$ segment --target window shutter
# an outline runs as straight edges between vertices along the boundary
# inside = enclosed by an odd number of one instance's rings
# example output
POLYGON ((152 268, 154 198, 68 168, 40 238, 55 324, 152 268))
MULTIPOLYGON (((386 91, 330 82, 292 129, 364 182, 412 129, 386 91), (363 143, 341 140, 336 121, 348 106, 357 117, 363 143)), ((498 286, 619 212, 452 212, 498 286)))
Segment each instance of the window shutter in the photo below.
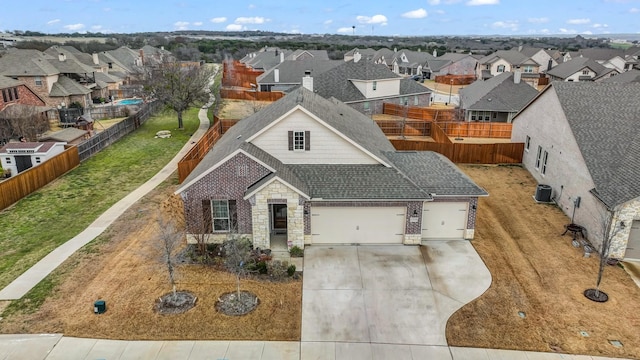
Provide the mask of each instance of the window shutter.
POLYGON ((203 234, 204 233, 213 233, 212 219, 212 215, 211 202, 209 199, 204 199, 206 200, 202 200, 202 229, 198 229, 201 230, 203 234))
POLYGON ((310 131, 306 131, 304 132, 305 142, 305 151, 309 151, 310 149, 310 131))
POLYGON ((293 151, 293 131, 288 131, 288 149, 289 151, 293 151))

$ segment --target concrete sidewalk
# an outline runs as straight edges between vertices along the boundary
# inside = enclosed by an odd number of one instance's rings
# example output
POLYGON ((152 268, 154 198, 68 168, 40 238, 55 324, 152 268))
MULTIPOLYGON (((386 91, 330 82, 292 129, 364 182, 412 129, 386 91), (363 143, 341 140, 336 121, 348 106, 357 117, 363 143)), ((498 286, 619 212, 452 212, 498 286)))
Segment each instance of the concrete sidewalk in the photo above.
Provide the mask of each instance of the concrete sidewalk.
POLYGON ((148 181, 116 203, 79 234, 54 250, 29 269, 6 287, 0 291, 0 300, 16 300, 22 297, 76 251, 94 239, 116 220, 120 215, 141 198, 169 177, 177 168, 177 163, 195 144, 202 137, 209 127, 209 122, 206 109, 200 109, 199 114, 200 126, 190 139, 169 163, 148 181))

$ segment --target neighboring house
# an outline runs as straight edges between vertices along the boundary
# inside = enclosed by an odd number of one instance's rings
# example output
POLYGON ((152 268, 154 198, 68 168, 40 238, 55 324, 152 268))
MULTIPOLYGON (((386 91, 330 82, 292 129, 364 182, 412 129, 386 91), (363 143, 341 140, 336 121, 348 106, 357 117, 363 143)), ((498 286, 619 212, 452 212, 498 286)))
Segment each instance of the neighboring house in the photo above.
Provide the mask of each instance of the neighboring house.
POLYGON ((627 64, 625 50, 620 49, 600 48, 586 48, 573 52, 567 52, 564 56, 564 62, 583 57, 593 60, 606 67, 617 70, 620 73, 631 69, 634 63, 627 64))
POLYGON ((386 66, 393 71, 393 62, 397 52, 397 50, 392 50, 388 48, 382 48, 375 50, 370 48, 362 49, 355 48, 344 54, 344 62, 354 61, 352 62, 366 61, 371 62, 377 64, 382 64, 386 66))
POLYGON ((478 80, 464 88, 460 90, 460 107, 464 112, 464 117, 465 121, 475 121, 504 122, 511 123, 514 116, 538 94, 538 91, 521 81, 519 73, 506 72, 486 80, 478 80))
POLYGON ((478 79, 486 79, 504 72, 515 72, 519 70, 522 74, 522 80, 535 88, 538 86, 540 64, 529 57, 515 50, 499 50, 478 60, 478 65, 476 73, 478 79))
MULTIPOLYGON (((577 224, 584 227, 586 236, 596 247, 600 247, 607 230, 613 235, 609 257, 640 259, 640 149, 638 120, 640 116, 640 83, 553 82, 514 118, 511 141, 526 143, 522 163, 539 183, 551 186, 553 201, 577 224)), ((564 229, 557 229, 560 234, 564 229)))
POLYGON ((16 142, 7 144, 0 149, 0 159, 2 168, 11 172, 11 176, 14 176, 21 172, 38 165, 58 154, 62 153, 64 150, 65 143, 53 142, 16 142))
POLYGON ((0 74, 17 80, 23 83, 39 96, 49 106, 67 106, 75 101, 86 107, 91 104, 90 98, 91 88, 96 86, 93 75, 94 69, 72 59, 67 60, 64 53, 55 58, 37 50, 19 49, 10 49, 0 60, 0 74))
MULTIPOLYGON (((357 62, 363 59, 367 60, 368 59, 372 59, 374 55, 377 51, 371 48, 360 49, 358 48, 354 48, 344 54, 343 58, 345 62, 353 61, 357 62)), ((389 62, 393 60, 389 59, 389 62)))
POLYGON ((429 89, 413 80, 396 75, 384 65, 363 61, 356 62, 350 61, 328 70, 313 79, 313 91, 326 98, 334 97, 365 114, 375 114, 382 113, 383 102, 415 106, 429 106, 431 93, 429 89))
POLYGON ((22 105, 45 106, 45 102, 33 91, 31 89, 21 82, 5 76, 0 76, 0 90, 1 94, 0 99, 0 112, 9 106, 18 104, 22 105))
POLYGON ((640 70, 634 69, 622 73, 618 75, 612 76, 601 81, 607 83, 631 83, 636 82, 636 83, 640 82, 640 70))
POLYGON ((287 60, 266 71, 261 75, 256 78, 258 91, 279 91, 286 92, 302 83, 302 79, 305 75, 316 76, 344 62, 340 60, 317 60, 312 58, 307 60, 287 60))
POLYGON ((395 53, 392 62, 392 69, 394 73, 402 75, 422 75, 423 71, 423 67, 429 59, 434 61, 435 57, 427 53, 418 51, 400 50, 395 53))
POLYGON ((423 78, 434 80, 438 76, 452 75, 463 76, 475 76, 479 60, 470 54, 454 53, 446 53, 434 59, 427 60, 422 69, 423 78))
POLYGON ((546 49, 530 47, 519 47, 519 52, 535 61, 536 63, 540 64, 539 73, 545 73, 551 69, 559 64, 558 59, 561 59, 561 55, 559 51, 555 50, 546 49))
POLYGON ((552 81, 566 81, 570 82, 583 81, 600 81, 620 73, 612 68, 608 68, 593 60, 585 57, 578 57, 562 63, 547 72, 547 74, 552 81))
POLYGON ((488 194, 445 157, 433 152, 397 152, 377 125, 367 117, 335 99, 328 100, 304 88, 300 87, 285 97, 234 125, 216 144, 177 190, 184 202, 188 242, 194 243, 198 238, 208 242, 221 242, 235 234, 249 238, 257 248, 271 248, 280 240, 288 247, 315 244, 419 244, 423 241, 442 239, 471 239, 474 235, 477 198, 488 194))

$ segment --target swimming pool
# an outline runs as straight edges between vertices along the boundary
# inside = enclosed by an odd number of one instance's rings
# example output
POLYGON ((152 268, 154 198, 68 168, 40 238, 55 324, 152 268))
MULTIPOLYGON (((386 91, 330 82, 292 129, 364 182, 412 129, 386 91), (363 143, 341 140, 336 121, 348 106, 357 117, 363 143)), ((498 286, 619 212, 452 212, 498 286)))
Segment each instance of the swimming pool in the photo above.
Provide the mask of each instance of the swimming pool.
POLYGON ((117 101, 117 104, 120 105, 135 105, 140 104, 144 101, 141 99, 137 99, 134 98, 130 99, 125 99, 117 101))

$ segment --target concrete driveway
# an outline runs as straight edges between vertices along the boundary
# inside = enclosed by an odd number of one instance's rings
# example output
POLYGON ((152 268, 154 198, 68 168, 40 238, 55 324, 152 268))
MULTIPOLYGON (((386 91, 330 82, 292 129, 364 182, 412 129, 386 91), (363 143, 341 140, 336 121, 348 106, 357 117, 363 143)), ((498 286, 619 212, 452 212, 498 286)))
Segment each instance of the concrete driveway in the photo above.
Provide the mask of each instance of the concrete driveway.
POLYGON ((380 246, 312 246, 305 249, 302 320, 302 353, 307 348, 311 352, 332 352, 327 346, 339 347, 346 343, 357 353, 362 354, 363 348, 356 343, 365 343, 375 345, 366 347, 373 353, 385 352, 385 347, 396 355, 402 349, 396 345, 407 345, 405 351, 434 354, 442 350, 448 352, 445 331, 447 319, 459 308, 483 293, 491 283, 491 275, 469 241, 434 241, 423 247, 398 245, 380 246))

